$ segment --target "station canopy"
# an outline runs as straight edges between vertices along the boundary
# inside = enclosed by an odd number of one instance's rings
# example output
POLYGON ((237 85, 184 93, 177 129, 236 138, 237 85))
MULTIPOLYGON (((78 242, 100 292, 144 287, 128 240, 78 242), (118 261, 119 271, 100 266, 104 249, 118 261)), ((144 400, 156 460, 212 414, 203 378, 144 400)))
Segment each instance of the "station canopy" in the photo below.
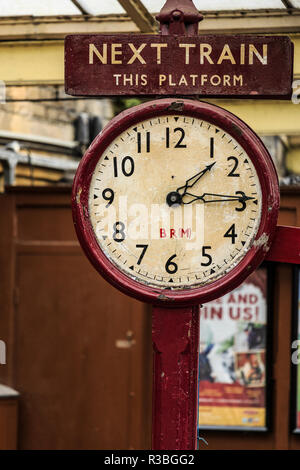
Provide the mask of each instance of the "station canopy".
MULTIPOLYGON (((141 1, 135 2, 131 0, 48 0, 44 1, 36 0, 0 0, 0 17, 23 16, 34 16, 83 15, 98 16, 109 15, 128 14, 128 8, 141 1)), ((194 0, 194 4, 199 11, 204 12, 220 11, 267 10, 291 10, 300 8, 300 0, 194 0)), ((165 3, 165 0, 142 0, 142 3, 150 14, 158 13, 165 3)))

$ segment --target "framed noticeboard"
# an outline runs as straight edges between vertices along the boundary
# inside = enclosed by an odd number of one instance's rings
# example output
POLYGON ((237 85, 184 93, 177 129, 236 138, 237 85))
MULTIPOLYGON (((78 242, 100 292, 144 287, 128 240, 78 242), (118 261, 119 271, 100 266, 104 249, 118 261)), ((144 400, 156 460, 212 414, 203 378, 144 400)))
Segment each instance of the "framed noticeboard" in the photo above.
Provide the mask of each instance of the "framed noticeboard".
POLYGON ((235 290, 216 300, 203 305, 200 316, 199 390, 198 403, 198 429, 265 431, 269 429, 270 389, 270 377, 268 366, 271 362, 270 332, 271 288, 271 271, 264 265, 250 275, 244 283, 235 290))
POLYGON ((292 338, 292 348, 291 352, 292 372, 291 401, 291 423, 292 431, 296 433, 300 433, 300 266, 295 266, 293 274, 293 305, 292 338))

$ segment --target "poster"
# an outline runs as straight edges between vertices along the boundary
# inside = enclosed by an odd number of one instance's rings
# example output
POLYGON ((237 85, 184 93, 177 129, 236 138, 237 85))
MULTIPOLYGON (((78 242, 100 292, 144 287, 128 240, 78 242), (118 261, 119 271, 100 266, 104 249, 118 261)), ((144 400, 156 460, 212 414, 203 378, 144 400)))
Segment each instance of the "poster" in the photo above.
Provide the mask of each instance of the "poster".
POLYGON ((199 428, 266 428, 266 344, 267 310, 267 270, 263 267, 255 272, 238 288, 219 299, 205 304, 201 310, 200 323, 199 385, 199 428))

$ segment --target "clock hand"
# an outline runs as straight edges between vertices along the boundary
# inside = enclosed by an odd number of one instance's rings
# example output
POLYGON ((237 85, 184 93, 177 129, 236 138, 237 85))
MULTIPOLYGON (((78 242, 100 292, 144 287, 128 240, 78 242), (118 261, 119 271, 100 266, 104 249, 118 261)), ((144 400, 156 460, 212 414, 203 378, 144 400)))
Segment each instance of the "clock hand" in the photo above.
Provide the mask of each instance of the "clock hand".
POLYGON ((182 186, 177 188, 176 191, 178 193, 183 197, 186 193, 188 188, 190 188, 196 184, 201 177, 209 171, 210 171, 216 162, 206 166, 205 169, 199 172, 193 176, 186 180, 185 185, 182 186), (180 190, 184 189, 183 190, 183 192, 181 195, 180 190))
POLYGON ((204 193, 203 195, 199 196, 194 195, 190 193, 186 192, 183 196, 190 196, 195 198, 188 202, 185 202, 182 200, 183 205, 184 204, 190 204, 195 201, 197 200, 201 200, 205 203, 220 202, 232 201, 245 202, 249 200, 256 199, 253 197, 249 197, 244 194, 244 192, 242 196, 229 195, 210 193, 204 193))

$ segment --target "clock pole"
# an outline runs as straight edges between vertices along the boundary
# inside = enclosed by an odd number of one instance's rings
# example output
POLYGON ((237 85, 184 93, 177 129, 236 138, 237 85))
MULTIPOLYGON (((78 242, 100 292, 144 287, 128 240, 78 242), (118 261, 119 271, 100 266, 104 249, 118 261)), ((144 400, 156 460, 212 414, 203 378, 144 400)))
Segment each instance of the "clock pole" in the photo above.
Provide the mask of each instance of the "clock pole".
POLYGON ((152 434, 152 450, 196 450, 197 438, 197 405, 199 338, 199 306, 178 308, 153 307, 152 316, 153 364, 153 411, 152 434))
MULTIPOLYGON (((196 304, 220 297, 237 286, 264 260, 299 263, 299 229, 276 226, 279 204, 279 191, 277 177, 271 158, 257 136, 239 119, 221 108, 206 103, 177 98, 176 92, 195 96, 230 96, 231 91, 223 84, 217 93, 215 83, 199 84, 195 83, 188 88, 185 77, 177 85, 171 81, 182 69, 182 57, 186 57, 184 67, 192 73, 198 73, 198 60, 196 66, 189 59, 189 48, 199 46, 202 38, 198 39, 198 24, 203 18, 196 9, 192 0, 167 0, 157 18, 160 23, 160 35, 130 36, 130 44, 126 35, 111 36, 107 35, 73 35, 66 38, 66 51, 65 72, 67 93, 75 96, 148 95, 168 95, 173 97, 142 104, 117 116, 93 142, 80 163, 73 186, 72 205, 74 222, 79 240, 88 258, 103 277, 126 294, 153 304, 152 323, 153 357, 153 422, 152 449, 157 450, 196 450, 197 438, 197 413, 200 306, 196 304), (206 119, 215 126, 218 133, 220 128, 230 134, 246 152, 255 168, 262 192, 261 201, 261 218, 255 240, 238 265, 212 283, 191 289, 156 289, 134 276, 134 266, 130 267, 133 276, 125 274, 118 264, 114 264, 101 248, 104 236, 97 238, 89 205, 90 187, 95 188, 94 199, 100 196, 111 205, 115 192, 109 188, 103 190, 92 185, 92 178, 96 173, 99 156, 103 156, 116 137, 146 119, 169 115, 185 115, 206 119), (134 67, 141 72, 145 83, 128 84, 126 75, 129 70, 132 81, 134 67), (161 61, 161 47, 169 47, 174 53, 173 61, 161 61), (181 43, 186 49, 185 54, 179 54, 178 41, 180 37, 192 37, 194 45, 181 43), (107 49, 118 55, 118 61, 112 52, 109 59, 107 49), (162 83, 154 79, 162 76, 162 83), (131 68, 132 62, 140 62, 131 68), (168 85, 167 76, 172 77, 168 85), (87 59, 91 68, 86 67, 87 59), (156 54, 153 62, 154 47, 156 54)), ((292 43, 287 37, 262 38, 251 36, 251 47, 254 39, 261 45, 268 47, 268 63, 261 67, 265 58, 261 57, 247 73, 247 81, 234 87, 234 97, 276 97, 283 100, 290 96, 292 75, 292 43), (283 71, 285 79, 274 80, 277 70, 283 71)), ((174 202, 187 204, 191 203, 182 199, 187 191, 200 177, 200 172, 187 180, 185 184, 165 195, 167 204, 171 206, 174 202)), ((221 43, 228 48, 228 40, 235 52, 246 45, 235 36, 210 36, 210 41, 218 49, 221 43)), ((201 196, 189 195, 205 203, 236 199, 235 195, 205 193, 201 196)), ((242 64, 234 63, 228 68, 244 77, 242 64)), ((243 210, 245 202, 254 198, 238 191, 242 196, 238 198, 243 210)), ((135 128, 137 144, 141 146, 141 133, 135 128)), ((122 223, 114 227, 116 233, 123 234, 122 223)), ((126 168, 121 166, 124 177, 132 176, 126 168)), ((119 166, 112 166, 116 178, 119 166)), ((233 244, 236 237, 233 224, 232 229, 233 244)), ((118 237, 113 240, 120 243, 126 239, 118 237)), ((240 176, 231 172, 226 176, 240 176)), ((218 68, 213 67, 213 71, 219 72, 218 68)), ((209 257, 203 250, 202 256, 209 257)), ((208 64, 218 66, 218 62, 208 64)), ((135 245, 140 248, 148 245, 135 245)), ((249 164, 247 159, 242 163, 249 164)))
MULTIPOLYGON (((173 308, 157 306, 153 306, 152 311, 153 374, 152 445, 152 450, 195 450, 197 446, 197 406, 198 384, 199 340, 200 330, 199 326, 200 314, 200 306, 173 308)), ((165 4, 157 17, 160 23, 160 30, 162 35, 179 34, 189 36, 198 35, 198 24, 203 18, 196 8, 191 0, 167 0, 165 4)))

